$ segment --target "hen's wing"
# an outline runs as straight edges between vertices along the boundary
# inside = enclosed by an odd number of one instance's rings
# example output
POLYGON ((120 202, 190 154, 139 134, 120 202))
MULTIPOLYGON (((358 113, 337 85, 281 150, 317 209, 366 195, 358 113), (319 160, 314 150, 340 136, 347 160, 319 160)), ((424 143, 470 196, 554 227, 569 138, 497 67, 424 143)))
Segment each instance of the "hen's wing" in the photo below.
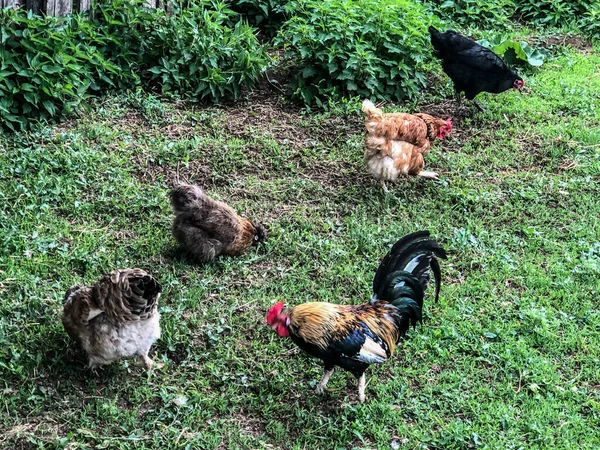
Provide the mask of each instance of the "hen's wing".
POLYGON ((81 343, 81 336, 89 321, 102 312, 93 300, 90 287, 72 286, 66 293, 64 297, 64 303, 62 321, 64 327, 68 335, 74 340, 81 343))
POLYGON ((460 62, 466 66, 486 72, 495 73, 506 71, 510 71, 510 68, 505 64, 503 60, 490 50, 478 44, 474 43, 475 45, 468 49, 458 52, 456 57, 456 61, 460 62))
POLYGON ((444 33, 440 33, 432 27, 430 28, 431 40, 436 56, 448 63, 460 63, 472 69, 495 73, 496 72, 510 70, 503 60, 490 50, 471 39, 460 34, 450 30, 444 33))

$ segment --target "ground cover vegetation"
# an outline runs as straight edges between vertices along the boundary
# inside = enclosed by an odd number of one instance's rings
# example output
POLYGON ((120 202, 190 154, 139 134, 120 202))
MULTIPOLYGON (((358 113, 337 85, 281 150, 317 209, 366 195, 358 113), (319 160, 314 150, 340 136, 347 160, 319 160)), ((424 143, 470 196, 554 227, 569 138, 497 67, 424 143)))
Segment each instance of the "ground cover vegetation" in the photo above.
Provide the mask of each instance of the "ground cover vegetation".
POLYGON ((397 12, 409 9, 409 2, 364 3, 363 20, 375 29, 368 35, 352 29, 357 20, 356 2, 333 0, 325 2, 261 2, 203 3, 168 14, 117 3, 98 5, 92 22, 78 14, 66 19, 39 18, 4 9, 1 14, 0 114, 6 128, 0 146, 0 449, 158 448, 247 449, 265 448, 466 449, 597 448, 600 444, 600 316, 597 299, 600 289, 599 177, 600 171, 600 65, 596 5, 565 1, 429 2, 412 7, 405 23, 397 23, 397 12), (312 391, 321 374, 321 366, 264 326, 266 308, 279 299, 291 305, 313 300, 358 304, 367 300, 377 262, 401 234, 426 228, 449 250, 449 260, 442 263, 443 285, 439 303, 426 299, 424 323, 411 331, 390 362, 368 372, 368 402, 356 404, 354 378, 337 372, 323 398, 312 391), (71 285, 89 283, 116 267, 141 267, 161 280, 162 337, 152 349, 152 357, 166 366, 150 373, 126 360, 93 373, 85 368, 85 356, 67 337, 60 322, 64 291, 71 285), (426 167, 440 173, 441 181, 405 178, 384 193, 366 172, 362 159, 363 129, 359 100, 371 89, 374 98, 402 101, 397 110, 454 116, 454 132, 431 150, 426 167), (481 95, 487 113, 466 114, 453 104, 451 84, 433 58, 425 34, 430 23, 458 28, 494 45, 525 42, 545 55, 541 66, 524 62, 525 94, 481 95), (195 182, 245 215, 270 225, 270 242, 237 258, 225 257, 210 265, 193 264, 178 252, 170 233, 169 188, 179 181, 195 182), (389 60, 406 67, 395 74, 389 60), (319 33, 332 34, 327 47, 319 33), (324 83, 328 69, 337 76, 324 83), (386 80, 398 78, 400 90, 386 80))

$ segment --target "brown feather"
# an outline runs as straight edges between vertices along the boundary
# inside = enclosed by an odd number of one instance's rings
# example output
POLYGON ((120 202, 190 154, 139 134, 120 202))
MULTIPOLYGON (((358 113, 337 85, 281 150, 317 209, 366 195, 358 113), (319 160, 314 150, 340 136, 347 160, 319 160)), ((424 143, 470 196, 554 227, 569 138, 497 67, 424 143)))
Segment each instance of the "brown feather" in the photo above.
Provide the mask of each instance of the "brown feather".
POLYGON ((289 313, 290 325, 290 330, 306 341, 325 349, 331 340, 342 340, 358 327, 362 320, 375 334, 385 341, 392 354, 399 337, 399 333, 392 320, 387 319, 394 312, 394 308, 389 309, 384 306, 389 303, 380 301, 372 305, 368 304, 357 306, 340 305, 322 302, 315 302, 302 304, 290 309, 289 313))
POLYGON ((365 100, 363 107, 366 116, 365 123, 366 130, 364 159, 370 172, 377 178, 381 180, 395 180, 400 174, 409 175, 418 175, 424 167, 424 160, 423 155, 428 153, 431 147, 431 142, 436 138, 441 127, 447 125, 445 121, 426 114, 384 113, 370 102, 365 100))
POLYGON ((249 220, 240 216, 228 205, 223 202, 210 198, 198 186, 182 184, 174 188, 171 193, 171 201, 175 215, 172 230, 176 241, 194 257, 201 262, 207 262, 222 254, 236 256, 242 253, 251 246, 266 240, 266 228, 260 224, 256 225, 249 220))

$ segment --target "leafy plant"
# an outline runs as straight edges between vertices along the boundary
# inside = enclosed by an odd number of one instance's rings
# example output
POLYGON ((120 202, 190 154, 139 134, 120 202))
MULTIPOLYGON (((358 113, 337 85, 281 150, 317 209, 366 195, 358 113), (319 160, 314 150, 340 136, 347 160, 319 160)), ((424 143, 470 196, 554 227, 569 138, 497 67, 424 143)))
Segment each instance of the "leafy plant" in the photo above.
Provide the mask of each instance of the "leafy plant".
POLYGON ((287 7, 294 15, 284 25, 276 41, 285 47, 287 56, 293 59, 297 67, 292 85, 295 97, 303 100, 306 105, 316 103, 321 107, 329 96, 365 96, 388 100, 399 100, 409 97, 414 97, 425 84, 425 74, 421 67, 429 54, 427 27, 430 20, 423 6, 407 0, 362 0, 332 0, 322 1, 309 0, 293 2, 287 7))
POLYGON ((218 102, 227 97, 237 98, 244 87, 249 88, 256 82, 260 74, 267 64, 267 59, 264 47, 260 45, 251 26, 239 20, 233 28, 226 25, 229 21, 239 16, 220 2, 209 2, 205 1, 179 11, 171 15, 157 12, 158 19, 153 29, 148 30, 144 47, 143 65, 147 67, 150 75, 149 82, 157 86, 164 93, 172 93, 201 98, 206 98, 218 102))
POLYGON ((600 40, 600 3, 594 3, 596 4, 590 5, 589 10, 584 13, 579 22, 579 26, 583 32, 592 37, 600 40))
POLYGON ((285 6, 290 0, 231 0, 231 8, 246 18, 250 24, 257 27, 270 37, 274 37, 286 18, 285 11, 285 6))
POLYGON ((523 20, 551 26, 558 26, 571 21, 575 20, 586 12, 591 2, 580 0, 516 0, 515 5, 518 16, 523 20))
POLYGON ((102 0, 92 4, 93 15, 80 13, 61 18, 36 16, 21 9, 6 8, 0 10, 0 117, 4 127, 13 130, 26 128, 37 120, 60 119, 76 111, 90 96, 103 94, 107 89, 129 89, 139 86, 148 89, 218 102, 225 98, 238 98, 243 88, 251 87, 267 64, 267 58, 252 29, 222 2, 202 0, 190 5, 187 9, 168 14, 164 11, 145 8, 142 0, 102 0))
POLYGON ((510 64, 527 64, 531 66, 538 67, 542 65, 548 56, 548 51, 542 48, 538 49, 532 48, 526 41, 515 41, 497 36, 486 40, 477 41, 482 45, 490 49, 495 53, 501 56, 510 64))
MULTIPOLYGON (((76 39, 78 22, 71 17, 61 21, 50 17, 44 19, 10 8, 0 9, 0 118, 4 126, 12 130, 27 128, 30 121, 53 118, 59 118, 74 111, 87 98, 90 88, 98 86, 95 82, 96 68, 100 66, 105 74, 115 72, 116 68, 97 53, 94 46, 76 39)), ((106 76, 101 80, 105 81, 110 78, 106 76)))
POLYGON ((456 22, 463 26, 484 26, 488 27, 491 25, 502 28, 507 26, 510 18, 514 10, 514 4, 513 0, 496 0, 492 1, 476 0, 434 0, 429 4, 432 12, 442 17, 450 17, 454 23, 456 22))

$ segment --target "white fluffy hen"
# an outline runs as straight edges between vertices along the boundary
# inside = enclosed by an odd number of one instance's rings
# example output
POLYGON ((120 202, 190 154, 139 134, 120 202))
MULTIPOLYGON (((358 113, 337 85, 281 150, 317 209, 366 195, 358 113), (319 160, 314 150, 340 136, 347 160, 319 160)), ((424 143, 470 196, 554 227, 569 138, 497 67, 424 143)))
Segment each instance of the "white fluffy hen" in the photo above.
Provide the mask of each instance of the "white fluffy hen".
POLYGON ((154 362, 147 356, 151 346, 160 336, 159 314, 157 308, 161 290, 160 284, 150 275, 140 269, 119 269, 106 275, 90 287, 72 286, 65 295, 62 323, 69 336, 83 347, 89 358, 88 366, 93 369, 103 365, 109 364, 118 359, 137 356, 149 370, 154 362))

